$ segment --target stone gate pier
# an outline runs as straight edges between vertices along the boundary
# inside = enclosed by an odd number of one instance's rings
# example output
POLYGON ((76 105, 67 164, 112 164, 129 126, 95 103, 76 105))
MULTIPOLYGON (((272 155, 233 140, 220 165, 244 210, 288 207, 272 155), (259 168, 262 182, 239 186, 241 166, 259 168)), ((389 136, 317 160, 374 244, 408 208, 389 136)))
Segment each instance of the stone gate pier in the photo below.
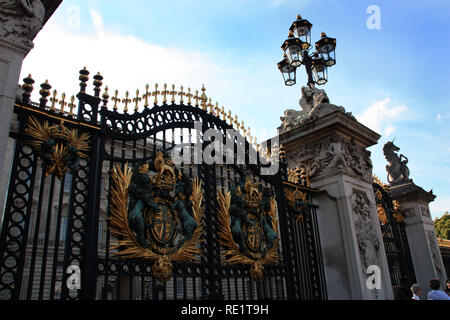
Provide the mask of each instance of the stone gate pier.
POLYGON ((321 103, 306 107, 302 105, 303 111, 288 110, 282 119, 283 123, 279 129, 280 143, 285 147, 289 169, 301 168, 309 171, 311 186, 322 191, 314 200, 320 205, 317 212, 327 288, 329 299, 371 299, 378 300, 393 299, 393 294, 383 240, 379 224, 372 182, 372 165, 368 148, 378 142, 380 136, 357 121, 350 113, 346 113, 344 108, 330 104, 323 90, 314 89, 320 97, 321 103), (369 278, 373 273, 373 268, 377 269, 376 273, 378 277, 375 286, 369 278))
POLYGON ((423 299, 426 299, 429 289, 428 285, 431 278, 436 278, 440 280, 444 289, 447 277, 439 247, 429 207, 429 203, 433 201, 436 197, 431 191, 427 192, 422 188, 414 184, 412 180, 391 184, 390 188, 390 192, 393 198, 399 202, 405 214, 405 218, 406 230, 410 246, 417 282, 422 289, 423 299))

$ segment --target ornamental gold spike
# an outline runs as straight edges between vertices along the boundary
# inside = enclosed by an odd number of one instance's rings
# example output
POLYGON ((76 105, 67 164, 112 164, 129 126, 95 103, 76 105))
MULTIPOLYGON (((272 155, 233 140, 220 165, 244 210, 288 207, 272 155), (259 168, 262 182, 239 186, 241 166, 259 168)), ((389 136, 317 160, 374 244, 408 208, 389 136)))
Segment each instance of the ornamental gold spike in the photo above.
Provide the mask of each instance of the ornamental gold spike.
POLYGON ((133 102, 135 103, 135 107, 134 111, 137 112, 139 107, 139 102, 143 100, 142 99, 139 94, 140 94, 139 90, 136 90, 136 96, 137 97, 133 98, 133 102))
POLYGON ((232 127, 233 121, 233 120, 232 116, 231 111, 228 111, 227 118, 229 122, 229 126, 230 124, 232 127))
POLYGON ((164 89, 161 93, 163 96, 163 104, 166 104, 167 102, 167 94, 169 94, 169 91, 167 89, 167 85, 165 82, 163 89, 164 89))
POLYGON ((180 104, 184 104, 184 96, 186 96, 186 95, 183 91, 184 89, 182 85, 180 88, 179 94, 178 92, 178 96, 180 96, 180 104))
POLYGON ((191 100, 193 96, 191 93, 191 88, 188 88, 188 91, 187 89, 188 93, 186 95, 186 96, 188 99, 187 104, 190 105, 191 105, 191 100))
POLYGON ((154 101, 154 105, 157 105, 158 103, 158 95, 162 92, 158 91, 158 85, 156 82, 155 87, 155 91, 151 94, 155 97, 154 101))
POLYGON ((171 99, 171 103, 174 104, 175 102, 175 96, 177 93, 175 90, 175 86, 176 85, 172 84, 172 90, 170 91, 171 99))
POLYGON ((199 99, 200 99, 199 95, 199 91, 197 90, 196 89, 194 98, 195 102, 195 106, 198 107, 199 107, 199 99))
POLYGON ((122 103, 124 103, 124 112, 127 113, 128 111, 128 104, 132 102, 131 98, 130 100, 129 97, 129 91, 126 91, 125 94, 125 99, 122 100, 122 103))
POLYGON ((206 105, 208 97, 207 96, 205 92, 206 92, 206 89, 203 83, 202 87, 201 92, 202 90, 202 94, 200 98, 201 100, 202 109, 205 110, 207 110, 206 105))
POLYGON ((115 90, 114 96, 110 99, 113 101, 114 101, 113 110, 115 111, 119 110, 118 109, 117 103, 121 101, 120 100, 118 97, 118 93, 119 94, 118 90, 115 90))
POLYGON ((238 117, 239 116, 235 115, 233 124, 234 124, 235 129, 238 130, 239 130, 239 124, 238 117))
POLYGON ((58 101, 60 101, 57 98, 57 90, 54 90, 53 93, 52 98, 50 98, 51 103, 51 107, 50 109, 51 111, 55 111, 56 110, 55 106, 58 101))
POLYGON ((61 101, 59 103, 60 107, 61 107, 59 111, 59 114, 64 114, 64 107, 67 106, 67 102, 65 102, 66 95, 64 92, 61 97, 61 101))
POLYGON ((149 93, 149 88, 150 88, 149 84, 146 84, 145 89, 145 93, 142 97, 144 101, 144 108, 147 108, 149 105, 148 99, 151 95, 150 91, 149 93))
POLYGON ((207 107, 208 107, 210 115, 211 114, 213 114, 213 106, 211 98, 209 98, 207 107))
POLYGON ((70 102, 68 106, 69 108, 69 117, 73 117, 74 115, 73 110, 75 107, 75 97, 73 94, 70 99, 70 102))
POLYGON ((226 115, 224 106, 223 105, 220 111, 221 117, 222 115, 222 120, 225 121, 226 121, 226 115))

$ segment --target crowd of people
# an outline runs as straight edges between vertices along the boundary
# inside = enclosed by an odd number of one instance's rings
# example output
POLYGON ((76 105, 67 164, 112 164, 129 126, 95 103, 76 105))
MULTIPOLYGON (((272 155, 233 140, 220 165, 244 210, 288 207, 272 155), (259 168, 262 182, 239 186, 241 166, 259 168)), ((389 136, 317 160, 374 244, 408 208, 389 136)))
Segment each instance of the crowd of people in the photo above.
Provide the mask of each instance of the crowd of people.
MULTIPOLYGON (((437 279, 432 279, 429 284, 430 290, 427 295, 428 300, 450 300, 450 279, 447 280, 446 285, 444 290, 441 290, 441 282, 437 279)), ((419 284, 413 284, 409 289, 405 282, 402 278, 398 299, 401 300, 422 300, 422 290, 419 284)))

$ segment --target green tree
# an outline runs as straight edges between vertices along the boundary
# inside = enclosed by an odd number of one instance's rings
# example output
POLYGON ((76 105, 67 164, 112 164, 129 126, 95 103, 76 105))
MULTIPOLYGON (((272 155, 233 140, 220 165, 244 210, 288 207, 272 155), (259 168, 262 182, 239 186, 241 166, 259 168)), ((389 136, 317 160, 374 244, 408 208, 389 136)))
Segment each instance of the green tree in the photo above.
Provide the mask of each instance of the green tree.
POLYGON ((448 240, 450 240, 450 216, 449 212, 446 212, 443 216, 434 220, 434 226, 436 231, 437 237, 448 240))

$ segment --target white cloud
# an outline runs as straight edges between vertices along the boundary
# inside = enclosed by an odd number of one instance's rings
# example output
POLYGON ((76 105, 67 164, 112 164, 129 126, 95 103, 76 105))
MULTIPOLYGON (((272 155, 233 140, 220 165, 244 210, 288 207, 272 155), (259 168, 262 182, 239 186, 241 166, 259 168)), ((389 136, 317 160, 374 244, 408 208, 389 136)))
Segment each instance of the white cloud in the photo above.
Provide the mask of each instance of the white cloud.
POLYGON ((438 122, 442 121, 443 117, 441 114, 437 114, 436 119, 438 122))
MULTIPOLYGON (((31 73, 36 83, 32 98, 33 102, 39 100, 39 85, 48 79, 53 88, 58 90, 59 97, 63 91, 69 97, 79 92, 78 72, 85 66, 91 72, 88 89, 88 93, 93 93, 92 78, 99 71, 104 78, 103 87, 108 86, 111 97, 116 89, 119 91, 119 98, 123 98, 126 90, 130 91, 130 98, 134 97, 137 88, 143 94, 146 84, 150 84, 150 90, 154 90, 155 81, 159 84, 159 91, 165 82, 170 86, 175 83, 177 91, 182 84, 186 91, 189 86, 194 94, 204 83, 207 89, 206 94, 213 99, 213 103, 219 100, 219 105, 239 116, 239 121, 244 120, 247 126, 251 126, 253 135, 259 132, 259 142, 267 136, 261 132, 265 125, 253 116, 254 112, 249 108, 269 108, 270 103, 277 104, 279 92, 274 82, 278 83, 278 78, 266 76, 274 72, 278 75, 276 68, 262 58, 248 63, 248 58, 244 57, 238 61, 222 53, 218 54, 196 50, 184 50, 174 47, 166 47, 145 41, 134 36, 113 31, 104 21, 99 11, 90 10, 93 31, 80 33, 69 28, 56 20, 51 20, 39 34, 35 40, 35 47, 26 58, 23 65, 21 79, 31 73)), ((110 109, 113 103, 109 102, 110 109)))
POLYGON ((270 3, 273 7, 277 7, 283 3, 283 0, 271 0, 270 3))
POLYGON ((390 126, 389 124, 387 128, 386 128, 384 133, 386 137, 388 137, 394 133, 396 129, 391 123, 390 126))
POLYGON ((391 101, 389 97, 385 99, 377 102, 373 104, 361 114, 357 115, 357 119, 362 123, 367 126, 371 129, 379 133, 381 133, 387 136, 391 135, 396 129, 393 124, 398 121, 402 120, 403 114, 407 112, 408 108, 404 104, 393 107, 389 106, 391 101))

